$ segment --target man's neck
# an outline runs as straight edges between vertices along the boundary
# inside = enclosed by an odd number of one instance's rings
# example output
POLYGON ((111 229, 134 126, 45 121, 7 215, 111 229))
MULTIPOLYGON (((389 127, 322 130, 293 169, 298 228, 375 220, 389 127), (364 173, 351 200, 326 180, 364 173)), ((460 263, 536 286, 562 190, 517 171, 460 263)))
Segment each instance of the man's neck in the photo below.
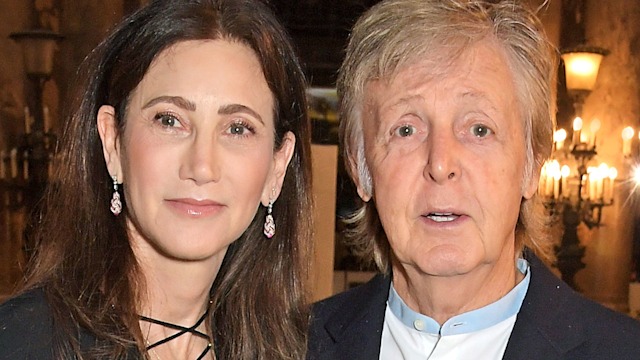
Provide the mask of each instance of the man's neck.
POLYGON ((500 299, 510 291, 525 277, 516 267, 515 258, 512 262, 504 261, 493 264, 485 264, 466 274, 451 276, 434 276, 423 273, 412 266, 408 266, 393 262, 393 278, 395 291, 411 309, 432 318, 441 325, 454 316, 486 306, 500 299))

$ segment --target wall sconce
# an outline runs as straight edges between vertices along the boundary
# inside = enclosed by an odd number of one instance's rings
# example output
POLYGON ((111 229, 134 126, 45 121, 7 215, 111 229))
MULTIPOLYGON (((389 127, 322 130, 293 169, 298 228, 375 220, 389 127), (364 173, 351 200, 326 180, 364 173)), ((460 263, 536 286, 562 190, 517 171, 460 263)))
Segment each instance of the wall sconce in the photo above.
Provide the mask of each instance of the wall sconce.
POLYGON ((48 29, 34 29, 21 32, 15 32, 10 34, 10 38, 16 41, 22 47, 23 59, 26 73, 29 76, 48 78, 51 74, 53 69, 53 63, 54 53, 57 47, 57 42, 63 39, 63 36, 48 29))
MULTIPOLYGON (((45 119, 42 99, 44 83, 50 78, 53 70, 53 63, 54 55, 58 42, 63 39, 62 35, 47 29, 34 29, 30 30, 11 33, 9 37, 18 43, 22 49, 24 67, 28 78, 33 83, 35 90, 35 102, 33 111, 34 125, 26 124, 25 128, 32 129, 35 131, 48 131, 46 124, 44 124, 45 119)), ((28 122, 29 118, 24 120, 28 122)))
POLYGON ((574 275, 586 265, 581 261, 586 248, 580 244, 576 228, 582 223, 590 228, 600 226, 603 208, 613 204, 615 179, 618 175, 618 170, 603 163, 596 167, 589 163, 597 156, 596 145, 597 134, 601 126, 600 120, 593 119, 588 128, 591 132, 585 132, 582 116, 582 107, 586 98, 594 88, 601 62, 607 51, 599 48, 580 46, 565 51, 561 55, 564 63, 567 91, 572 100, 576 116, 572 125, 573 130, 570 145, 566 145, 567 133, 564 129, 559 129, 554 135, 554 147, 551 159, 547 161, 542 169, 538 193, 553 219, 563 223, 563 234, 560 244, 555 248, 556 256, 556 266, 561 273, 563 280, 576 290, 574 275))
MULTIPOLYGON (((31 108, 25 106, 25 132, 21 137, 17 146, 9 150, 0 149, 0 194, 3 199, 8 199, 8 204, 2 204, 12 211, 18 211, 22 208, 26 208, 27 213, 35 215, 33 211, 41 199, 45 187, 50 179, 51 168, 57 140, 54 134, 50 132, 51 128, 48 109, 44 107, 43 100, 44 85, 51 76, 53 69, 54 55, 58 42, 64 38, 55 32, 45 29, 33 29, 25 31, 11 33, 9 37, 18 43, 21 47, 25 72, 29 81, 32 85, 32 91, 27 93, 27 102, 31 108)), ((32 246, 24 229, 24 251, 30 251, 32 246)))
POLYGON ((576 116, 582 116, 582 106, 585 99, 594 88, 602 58, 609 52, 607 50, 595 47, 583 46, 579 46, 563 51, 561 56, 564 63, 566 84, 567 90, 573 101, 576 116))

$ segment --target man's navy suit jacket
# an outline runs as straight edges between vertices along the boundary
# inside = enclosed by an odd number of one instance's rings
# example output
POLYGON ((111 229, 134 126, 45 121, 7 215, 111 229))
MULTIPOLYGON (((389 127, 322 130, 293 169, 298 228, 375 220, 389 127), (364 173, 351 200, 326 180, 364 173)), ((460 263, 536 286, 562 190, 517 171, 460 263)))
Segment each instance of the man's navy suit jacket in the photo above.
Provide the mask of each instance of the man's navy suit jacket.
MULTIPOLYGON (((640 359, 640 321, 606 308, 579 295, 549 271, 541 261, 533 256, 527 256, 531 271, 530 284, 507 345, 503 359, 535 359, 552 360, 556 359, 595 360, 640 359)), ((390 276, 378 275, 368 283, 314 304, 313 318, 310 331, 308 360, 373 360, 379 358, 383 323, 390 283, 390 276)))

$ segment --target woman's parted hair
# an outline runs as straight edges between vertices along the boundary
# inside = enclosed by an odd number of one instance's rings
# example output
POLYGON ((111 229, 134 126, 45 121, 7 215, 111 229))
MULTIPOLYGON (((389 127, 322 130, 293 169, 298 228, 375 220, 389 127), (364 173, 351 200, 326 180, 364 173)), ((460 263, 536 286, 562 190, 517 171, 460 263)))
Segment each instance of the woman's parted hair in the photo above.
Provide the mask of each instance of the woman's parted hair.
POLYGON ((307 115, 306 82, 300 64, 288 35, 268 6, 258 0, 156 0, 124 19, 89 55, 80 69, 77 90, 67 116, 60 152, 62 158, 53 183, 46 191, 46 205, 36 235, 39 246, 30 268, 26 289, 40 286, 45 289, 56 319, 67 331, 59 337, 58 352, 63 357, 73 353, 81 357, 102 354, 112 358, 122 358, 132 347, 144 351, 144 345, 138 322, 138 303, 145 295, 141 273, 128 240, 126 229, 127 207, 123 196, 124 211, 116 218, 108 210, 113 188, 104 160, 95 117, 101 104, 109 104, 115 108, 119 131, 123 132, 129 98, 155 59, 162 51, 179 42, 193 40, 222 39, 242 43, 251 48, 258 58, 268 85, 274 97, 275 150, 280 147, 284 134, 290 131, 296 136, 295 149, 284 180, 280 198, 272 207, 278 233, 271 239, 265 239, 261 229, 267 211, 262 206, 244 235, 231 245, 212 288, 211 327, 218 356, 225 359, 302 359, 306 350, 306 329, 308 321, 307 296, 305 286, 311 231, 310 127, 307 115), (102 346, 87 352, 80 350, 74 337, 78 325, 95 335, 102 346))
MULTIPOLYGON (((386 0, 372 7, 359 18, 352 31, 337 81, 337 89, 340 102, 340 139, 348 172, 361 189, 372 196, 372 183, 364 152, 363 121, 367 84, 374 80, 390 80, 402 69, 417 61, 428 59, 437 64, 448 64, 457 57, 470 45, 489 38, 504 50, 513 76, 525 131, 526 162, 523 180, 535 179, 542 165, 551 153, 553 128, 555 124, 555 84, 558 56, 557 52, 545 36, 541 23, 534 13, 515 0, 498 1, 478 0, 386 0)), ((380 271, 386 272, 389 268, 390 247, 378 217, 373 198, 346 220, 350 227, 348 238, 355 251, 365 260, 374 261, 380 271)), ((538 196, 534 195, 531 199, 522 201, 516 229, 516 250, 521 251, 526 246, 545 258, 549 259, 551 245, 545 229, 547 220, 538 196)))

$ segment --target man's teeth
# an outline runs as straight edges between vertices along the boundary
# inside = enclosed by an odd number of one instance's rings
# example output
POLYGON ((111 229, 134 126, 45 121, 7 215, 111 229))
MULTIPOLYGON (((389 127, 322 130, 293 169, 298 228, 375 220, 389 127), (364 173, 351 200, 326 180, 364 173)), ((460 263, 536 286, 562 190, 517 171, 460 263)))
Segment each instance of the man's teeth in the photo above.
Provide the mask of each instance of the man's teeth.
POLYGON ((452 213, 432 213, 427 216, 427 217, 432 220, 436 222, 447 222, 452 221, 458 218, 459 216, 452 213))

